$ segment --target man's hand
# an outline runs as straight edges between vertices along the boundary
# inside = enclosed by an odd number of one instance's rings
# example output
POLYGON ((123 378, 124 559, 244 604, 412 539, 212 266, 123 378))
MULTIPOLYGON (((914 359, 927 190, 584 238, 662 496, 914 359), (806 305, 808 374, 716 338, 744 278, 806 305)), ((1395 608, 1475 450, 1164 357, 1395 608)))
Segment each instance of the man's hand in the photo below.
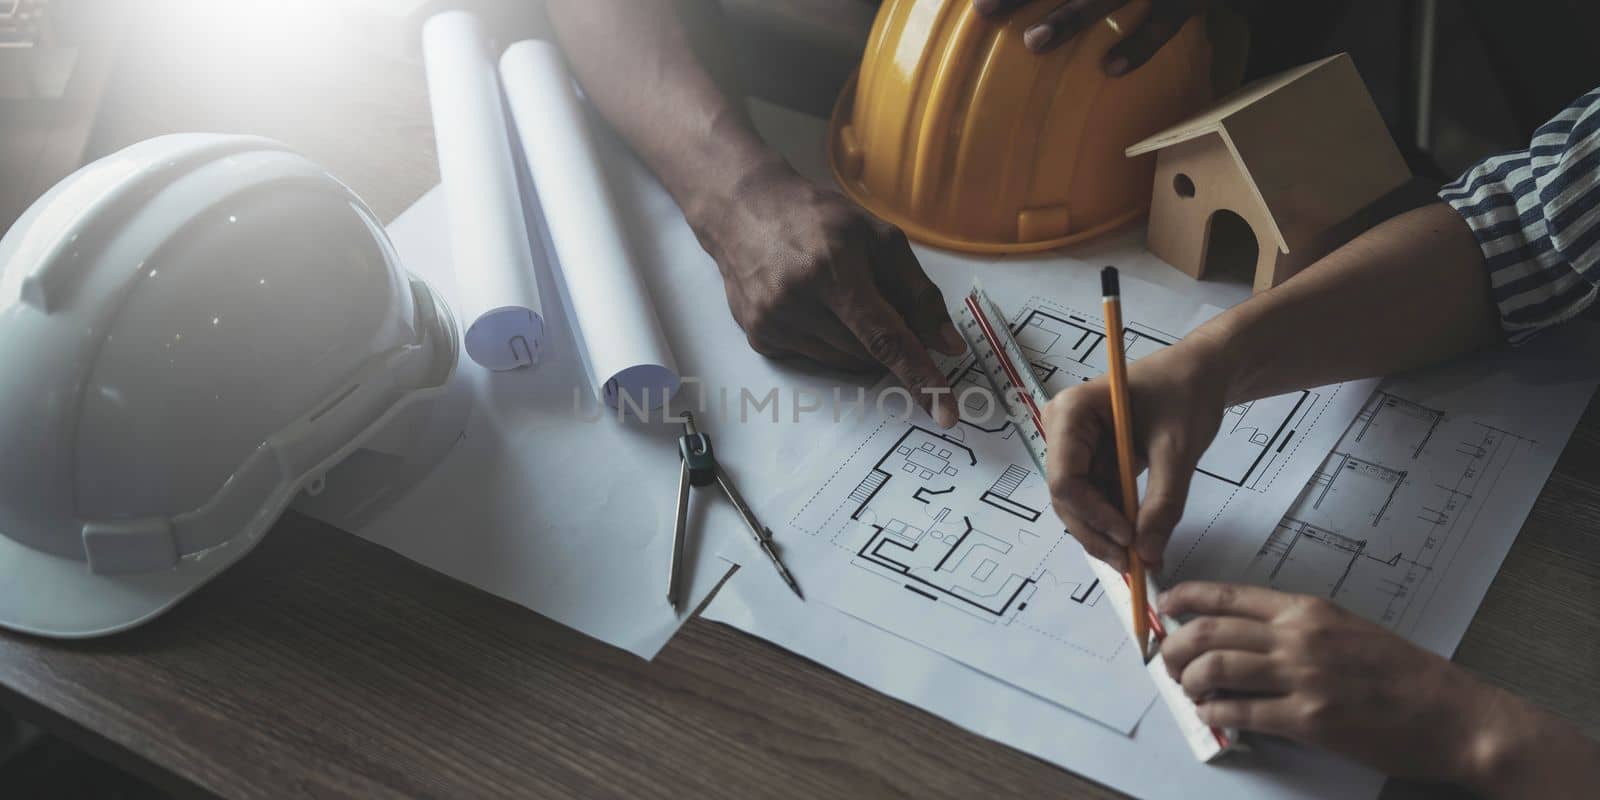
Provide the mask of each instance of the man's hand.
MULTIPOLYGON (((1152 9, 1147 19, 1110 50, 1103 63, 1104 72, 1114 77, 1124 75, 1144 64, 1168 41, 1176 35, 1190 17, 1211 5, 1210 0, 1153 0, 1152 9)), ((1066 0, 1024 32, 1024 42, 1029 49, 1038 53, 1048 52, 1095 24, 1126 4, 1129 0, 1066 0)), ((992 17, 1002 15, 1026 4, 1029 0, 973 0, 974 7, 982 15, 992 17)))
POLYGON ((1217 432, 1224 410, 1226 384, 1211 340, 1194 333, 1186 340, 1128 365, 1128 387, 1134 423, 1134 442, 1140 470, 1148 465, 1150 474, 1136 524, 1131 524, 1113 498, 1119 496, 1109 381, 1103 377, 1059 393, 1045 408, 1044 423, 1048 446, 1047 480, 1056 512, 1087 552, 1121 570, 1127 569, 1125 549, 1132 542, 1144 563, 1160 564, 1168 539, 1181 516, 1195 466, 1217 432))
POLYGON ((1551 737, 1539 747, 1548 753, 1594 748, 1564 724, 1479 681, 1446 660, 1320 598, 1286 594, 1254 586, 1194 582, 1177 585, 1159 599, 1162 610, 1171 615, 1197 615, 1164 640, 1162 651, 1169 672, 1197 702, 1200 718, 1206 723, 1267 733, 1334 750, 1401 777, 1449 781, 1500 794, 1527 779, 1548 781, 1553 771, 1544 769, 1534 776, 1520 775, 1517 751, 1528 742, 1551 737))
POLYGON ((702 233, 702 240, 721 268, 729 304, 753 349, 770 357, 800 356, 834 368, 857 371, 885 368, 895 375, 938 423, 948 428, 957 422, 957 410, 948 382, 928 352, 928 347, 953 356, 966 349, 937 287, 925 274, 901 231, 874 218, 837 193, 820 188, 783 167, 743 179, 725 213, 702 233))

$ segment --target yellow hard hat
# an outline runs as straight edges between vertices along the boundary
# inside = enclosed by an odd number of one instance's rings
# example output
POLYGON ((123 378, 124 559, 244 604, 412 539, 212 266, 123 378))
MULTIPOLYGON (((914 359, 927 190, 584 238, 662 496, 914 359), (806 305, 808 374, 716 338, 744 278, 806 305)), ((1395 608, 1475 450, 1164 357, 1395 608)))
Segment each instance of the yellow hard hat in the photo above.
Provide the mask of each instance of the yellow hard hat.
POLYGON ((1125 148, 1197 112, 1211 101, 1211 48, 1201 19, 1192 19, 1144 65, 1121 78, 1106 77, 1101 65, 1108 51, 1149 14, 1149 0, 1135 0, 1048 54, 1035 54, 1024 47, 1023 32, 1058 4, 1038 1, 1000 20, 983 19, 968 0, 885 0, 876 18, 859 71, 841 94, 830 125, 829 158, 838 184, 858 203, 921 242, 968 252, 1007 253, 1047 250, 1103 233, 1140 217, 1147 210, 1153 178, 1154 158, 1125 159, 1125 148))

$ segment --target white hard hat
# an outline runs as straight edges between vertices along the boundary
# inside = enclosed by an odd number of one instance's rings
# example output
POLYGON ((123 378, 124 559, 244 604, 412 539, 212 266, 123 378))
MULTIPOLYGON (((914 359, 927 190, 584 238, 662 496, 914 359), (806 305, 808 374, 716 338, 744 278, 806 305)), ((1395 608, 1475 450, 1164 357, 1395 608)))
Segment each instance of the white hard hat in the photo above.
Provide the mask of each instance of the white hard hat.
POLYGON ((78 170, 37 201, 0 241, 0 626, 45 636, 86 637, 119 631, 154 617, 249 551, 302 488, 308 488, 413 400, 438 392, 456 365, 458 339, 449 310, 424 283, 404 272, 378 220, 353 192, 320 167, 269 139, 185 133, 144 141, 78 170))

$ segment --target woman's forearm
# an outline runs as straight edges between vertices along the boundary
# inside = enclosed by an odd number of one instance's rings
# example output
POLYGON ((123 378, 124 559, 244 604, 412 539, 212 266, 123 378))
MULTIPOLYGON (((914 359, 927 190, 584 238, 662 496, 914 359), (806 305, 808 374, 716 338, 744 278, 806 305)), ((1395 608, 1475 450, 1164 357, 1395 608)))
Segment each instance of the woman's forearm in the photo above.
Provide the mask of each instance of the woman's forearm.
POLYGON ((1491 296, 1480 249, 1466 222, 1448 205, 1439 202, 1401 215, 1373 228, 1279 286, 1251 298, 1194 331, 1195 346, 1209 349, 1213 363, 1227 375, 1229 402, 1241 402, 1300 388, 1407 370, 1489 346, 1499 340, 1498 315, 1491 296))
POLYGON ((1592 796, 1596 786, 1600 786, 1600 744, 1586 736, 1572 724, 1501 689, 1486 687, 1489 696, 1475 702, 1478 721, 1471 751, 1463 754, 1460 772, 1453 781, 1489 798, 1556 798, 1592 796))

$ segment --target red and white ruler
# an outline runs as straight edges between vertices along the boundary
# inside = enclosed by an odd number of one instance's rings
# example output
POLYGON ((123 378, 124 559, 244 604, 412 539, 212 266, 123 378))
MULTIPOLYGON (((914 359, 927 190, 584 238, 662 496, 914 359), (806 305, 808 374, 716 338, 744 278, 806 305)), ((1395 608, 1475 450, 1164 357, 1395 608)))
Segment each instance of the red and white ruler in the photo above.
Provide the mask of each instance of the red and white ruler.
POLYGON ((988 297, 976 281, 964 301, 958 321, 958 327, 988 378, 1009 418, 1015 425, 1040 473, 1044 474, 1047 448, 1044 434, 1042 414, 1049 397, 1012 334, 1007 318, 988 297))

